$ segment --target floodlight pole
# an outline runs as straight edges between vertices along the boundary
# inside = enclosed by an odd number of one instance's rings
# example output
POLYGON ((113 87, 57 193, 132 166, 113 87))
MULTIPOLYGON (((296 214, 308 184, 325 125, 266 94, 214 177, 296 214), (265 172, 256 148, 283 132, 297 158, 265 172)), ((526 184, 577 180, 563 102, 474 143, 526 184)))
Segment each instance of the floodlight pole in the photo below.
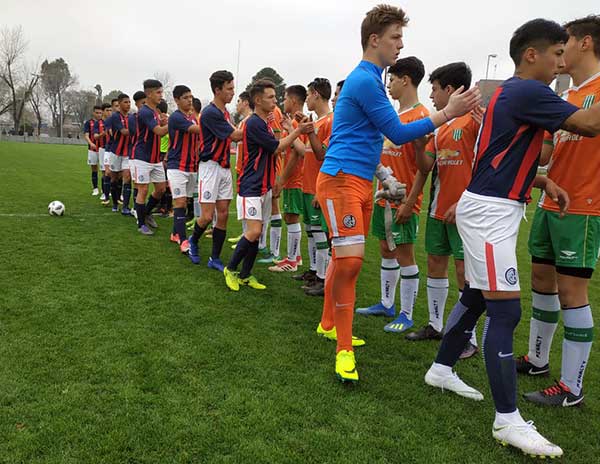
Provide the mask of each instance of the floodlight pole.
POLYGON ((496 54, 488 54, 487 58, 486 73, 486 80, 488 79, 489 75, 489 67, 491 58, 497 58, 498 55, 496 54))

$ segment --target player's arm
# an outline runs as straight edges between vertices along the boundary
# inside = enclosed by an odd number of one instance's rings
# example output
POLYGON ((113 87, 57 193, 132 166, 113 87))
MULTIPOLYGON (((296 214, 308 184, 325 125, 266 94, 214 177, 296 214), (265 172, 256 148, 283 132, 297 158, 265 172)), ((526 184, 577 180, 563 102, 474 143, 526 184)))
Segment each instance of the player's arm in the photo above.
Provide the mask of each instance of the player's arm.
POLYGON ((537 175, 534 180, 534 187, 542 189, 550 199, 559 205, 560 211, 560 217, 564 217, 568 210, 570 203, 570 199, 568 193, 549 178, 546 176, 537 175))
POLYGON ((168 126, 166 125, 161 126, 157 125, 152 129, 152 131, 153 133, 161 137, 167 134, 168 132, 168 126))
POLYGON ((371 81, 366 80, 358 87, 357 97, 359 104, 371 122, 390 140, 397 145, 401 145, 433 132, 435 128, 454 118, 465 114, 478 106, 481 100, 479 89, 475 87, 463 93, 463 87, 458 89, 451 95, 448 105, 441 111, 435 113, 429 117, 406 124, 402 124, 383 90, 372 85, 371 81))
POLYGON ((561 126, 561 128, 573 133, 588 137, 594 137, 600 135, 600 102, 587 109, 580 109, 572 114, 569 118, 567 118, 561 126))
POLYGON ((283 171, 276 183, 276 189, 274 186, 274 195, 277 196, 281 190, 282 186, 286 183, 296 168, 301 159, 304 157, 305 147, 298 138, 293 143, 292 149, 283 171))
POLYGON ((428 175, 420 171, 422 170, 417 170, 413 185, 409 194, 406 198, 405 202, 401 204, 396 213, 395 219, 397 223, 404 224, 409 221, 413 213, 413 209, 425 185, 428 175))
POLYGON ((308 134, 309 140, 311 147, 316 159, 320 161, 324 160, 326 151, 326 146, 321 142, 316 133, 313 131, 308 134))
POLYGON ((553 152, 554 148, 554 146, 551 140, 544 140, 542 147, 539 163, 540 166, 546 166, 549 162, 553 152))
POLYGON ((233 124, 230 123, 231 127, 234 129, 231 133, 229 137, 232 141, 237 142, 241 141, 243 138, 243 129, 236 128, 233 124))
POLYGON ((314 124, 311 122, 299 123, 297 128, 293 128, 289 119, 285 120, 282 123, 287 125, 289 122, 289 127, 284 127, 288 132, 289 135, 279 140, 279 145, 276 151, 284 151, 288 149, 300 135, 305 134, 314 133, 314 124))

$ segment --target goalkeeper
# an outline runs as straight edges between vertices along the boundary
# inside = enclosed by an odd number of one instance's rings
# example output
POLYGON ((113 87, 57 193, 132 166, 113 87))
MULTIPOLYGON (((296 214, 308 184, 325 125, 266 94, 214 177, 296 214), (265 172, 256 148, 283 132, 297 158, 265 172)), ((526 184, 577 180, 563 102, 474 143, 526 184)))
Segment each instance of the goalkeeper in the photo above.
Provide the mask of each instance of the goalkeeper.
POLYGON ((372 181, 375 174, 384 187, 383 195, 395 201, 401 201, 405 194, 405 188, 384 169, 378 169, 382 145, 382 134, 395 144, 400 145, 424 136, 446 122, 475 108, 480 103, 480 92, 475 88, 463 93, 461 88, 453 93, 445 109, 419 121, 403 125, 387 97, 382 77, 383 69, 394 64, 402 47, 402 28, 409 22, 404 11, 396 7, 381 4, 370 11, 361 24, 361 39, 363 50, 363 59, 348 77, 337 102, 330 143, 317 182, 317 198, 326 219, 333 245, 332 261, 327 272, 323 316, 317 330, 319 334, 337 338, 336 374, 342 382, 357 382, 358 377, 352 345, 352 323, 354 310, 356 281, 362 265, 365 238, 367 234, 373 204, 372 181))

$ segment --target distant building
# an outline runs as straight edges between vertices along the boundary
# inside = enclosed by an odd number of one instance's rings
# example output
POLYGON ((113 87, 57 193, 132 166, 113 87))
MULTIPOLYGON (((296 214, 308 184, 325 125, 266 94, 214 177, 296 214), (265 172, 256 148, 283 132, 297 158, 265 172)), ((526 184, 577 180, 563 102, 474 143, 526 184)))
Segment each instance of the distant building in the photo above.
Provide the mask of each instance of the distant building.
POLYGON ((482 103, 484 107, 487 107, 492 96, 496 90, 503 81, 504 80, 488 79, 481 79, 477 84, 479 88, 482 95, 482 103))
POLYGON ((560 95, 561 94, 570 87, 571 82, 571 78, 569 75, 565 74, 561 74, 559 75, 558 75, 555 81, 555 92, 560 95))

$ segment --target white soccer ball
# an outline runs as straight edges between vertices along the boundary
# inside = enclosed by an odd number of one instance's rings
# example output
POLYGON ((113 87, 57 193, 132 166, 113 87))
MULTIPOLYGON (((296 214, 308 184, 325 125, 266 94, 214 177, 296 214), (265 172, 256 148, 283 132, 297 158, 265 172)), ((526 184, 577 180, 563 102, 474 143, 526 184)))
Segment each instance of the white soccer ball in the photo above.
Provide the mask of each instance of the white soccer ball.
POLYGON ((65 205, 61 202, 56 200, 51 202, 48 206, 48 213, 52 216, 63 216, 65 213, 65 205))

